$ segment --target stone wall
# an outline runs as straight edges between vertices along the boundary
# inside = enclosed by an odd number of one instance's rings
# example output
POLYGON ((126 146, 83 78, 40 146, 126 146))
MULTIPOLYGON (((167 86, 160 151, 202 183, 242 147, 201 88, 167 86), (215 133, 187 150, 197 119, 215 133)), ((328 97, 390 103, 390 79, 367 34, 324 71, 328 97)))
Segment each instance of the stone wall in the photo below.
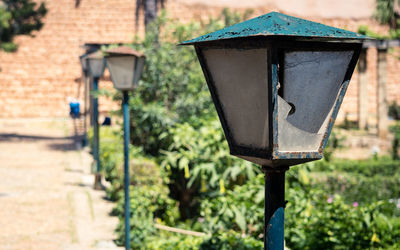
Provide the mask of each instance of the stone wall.
MULTIPOLYGON (((139 30, 135 30, 135 0, 80 0, 80 5, 75 8, 75 1, 69 0, 45 0, 49 11, 44 21, 44 28, 32 37, 26 36, 21 36, 16 39, 20 49, 15 53, 0 52, 0 118, 17 117, 62 117, 68 115, 68 97, 81 98, 83 94, 81 70, 78 56, 83 53, 82 44, 87 43, 108 43, 127 42, 131 41, 135 34, 143 34, 142 18, 140 18, 139 30)), ((206 19, 218 16, 222 9, 221 0, 217 0, 214 6, 211 1, 198 1, 168 0, 166 6, 169 16, 185 22, 195 19, 206 19)), ((376 32, 387 32, 386 28, 379 25, 371 19, 360 16, 345 18, 330 18, 318 16, 312 16, 312 11, 308 14, 300 17, 338 27, 356 31, 360 25, 367 25, 376 32)), ((387 85, 389 102, 395 100, 400 103, 400 91, 399 87, 400 77, 398 71, 400 62, 394 55, 388 55, 388 80, 387 85)), ((368 53, 368 67, 369 81, 368 85, 370 118, 374 120, 376 111, 376 50, 370 49, 368 53)), ((341 118, 348 114, 349 119, 357 119, 357 75, 355 73, 340 113, 341 118)), ((254 8, 253 17, 272 11, 281 11, 289 14, 296 11, 288 9, 281 10, 274 0, 268 0, 264 5, 254 8)), ((100 102, 100 111, 105 113, 118 105, 101 97, 100 102)), ((100 82, 100 87, 112 88, 110 82, 104 80, 100 82)), ((243 5, 237 4, 235 10, 244 11, 243 5)), ((353 3, 359 0, 348 0, 353 3)))

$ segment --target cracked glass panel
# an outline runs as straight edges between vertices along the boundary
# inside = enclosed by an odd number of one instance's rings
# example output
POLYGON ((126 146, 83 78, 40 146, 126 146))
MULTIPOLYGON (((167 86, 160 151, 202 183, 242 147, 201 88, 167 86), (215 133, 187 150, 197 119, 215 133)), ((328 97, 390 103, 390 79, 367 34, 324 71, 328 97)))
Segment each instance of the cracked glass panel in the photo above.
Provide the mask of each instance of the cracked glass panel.
POLYGON ((134 72, 136 57, 134 56, 112 56, 107 58, 107 65, 111 75, 112 81, 115 87, 116 88, 122 90, 128 90, 134 88, 134 72))
POLYGON ((353 55, 353 51, 298 51, 285 53, 283 69, 283 82, 280 87, 284 89, 279 91, 281 94, 278 99, 278 114, 279 118, 278 125, 278 137, 279 151, 291 151, 296 152, 303 151, 317 151, 324 135, 346 73, 351 59, 353 55))
POLYGON ((207 67, 215 84, 216 94, 219 100, 226 121, 236 144, 248 147, 266 149, 269 144, 268 105, 268 78, 267 49, 204 49, 203 51, 207 67))

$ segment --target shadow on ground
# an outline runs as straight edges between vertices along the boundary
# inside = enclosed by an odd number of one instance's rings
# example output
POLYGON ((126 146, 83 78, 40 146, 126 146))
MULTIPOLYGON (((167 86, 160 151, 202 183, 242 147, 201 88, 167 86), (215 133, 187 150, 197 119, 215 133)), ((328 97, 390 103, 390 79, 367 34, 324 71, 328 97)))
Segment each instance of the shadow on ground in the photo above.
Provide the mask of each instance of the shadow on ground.
POLYGON ((61 151, 75 151, 79 149, 79 146, 82 141, 83 137, 81 136, 68 136, 64 137, 40 136, 24 134, 14 133, 0 133, 0 143, 15 142, 21 142, 25 141, 29 142, 42 141, 49 141, 47 147, 52 150, 61 151))

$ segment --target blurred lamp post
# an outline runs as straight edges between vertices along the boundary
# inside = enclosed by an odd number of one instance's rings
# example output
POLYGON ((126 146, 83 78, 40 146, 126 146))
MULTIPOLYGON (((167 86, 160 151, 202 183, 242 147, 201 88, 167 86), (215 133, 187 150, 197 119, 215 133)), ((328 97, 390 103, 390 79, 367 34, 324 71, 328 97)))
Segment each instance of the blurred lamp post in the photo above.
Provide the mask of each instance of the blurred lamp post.
POLYGON ((194 45, 226 137, 229 145, 231 154, 260 165, 265 173, 265 214, 264 249, 283 249, 284 242, 285 172, 290 166, 322 158, 325 147, 360 53, 363 39, 368 38, 359 34, 282 14, 273 12, 223 29, 182 43, 182 45, 194 45))
POLYGON ((82 146, 84 147, 88 145, 87 130, 87 115, 88 105, 88 101, 87 99, 89 86, 88 85, 88 76, 89 74, 87 64, 87 59, 86 61, 87 54, 84 54, 79 57, 83 74, 84 95, 84 133, 82 142, 82 146))
MULTIPOLYGON (((96 170, 94 188, 97 189, 102 189, 101 180, 101 173, 100 175, 101 166, 99 156, 99 135, 98 112, 98 99, 97 95, 93 97, 93 129, 93 154, 96 165, 96 170)), ((98 90, 98 86, 99 78, 103 76, 104 71, 105 67, 105 59, 101 52, 96 52, 89 54, 86 58, 88 71, 90 76, 93 78, 93 90, 96 91, 98 90)))
POLYGON ((113 84, 116 89, 122 91, 123 96, 122 107, 123 111, 124 145, 124 180, 125 202, 125 248, 130 250, 130 204, 129 187, 130 183, 129 166, 129 151, 130 133, 129 102, 129 91, 132 91, 137 85, 141 75, 144 65, 145 59, 144 55, 128 47, 119 47, 117 48, 106 50, 106 60, 113 84))

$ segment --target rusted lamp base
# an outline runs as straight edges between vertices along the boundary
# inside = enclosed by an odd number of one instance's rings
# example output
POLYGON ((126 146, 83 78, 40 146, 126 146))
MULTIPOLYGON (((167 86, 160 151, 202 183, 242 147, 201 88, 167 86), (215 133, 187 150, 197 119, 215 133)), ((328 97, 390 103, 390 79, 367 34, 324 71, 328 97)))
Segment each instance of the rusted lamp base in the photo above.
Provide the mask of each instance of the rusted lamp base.
POLYGON ((102 180, 102 178, 101 174, 97 173, 96 175, 95 173, 94 188, 96 190, 102 190, 104 189, 104 185, 103 187, 101 180, 102 180))

